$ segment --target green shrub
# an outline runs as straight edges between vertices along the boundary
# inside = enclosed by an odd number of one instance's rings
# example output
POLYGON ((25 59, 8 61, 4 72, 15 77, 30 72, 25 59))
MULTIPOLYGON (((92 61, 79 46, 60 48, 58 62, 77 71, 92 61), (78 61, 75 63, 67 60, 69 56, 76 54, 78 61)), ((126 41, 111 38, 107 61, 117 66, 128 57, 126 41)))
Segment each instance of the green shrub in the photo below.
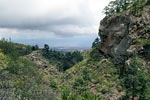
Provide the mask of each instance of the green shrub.
POLYGON ((55 79, 51 79, 50 82, 50 88, 51 86, 54 90, 57 89, 57 84, 55 79))
POLYGON ((46 44, 45 44, 43 49, 42 52, 43 56, 47 59, 49 60, 50 64, 57 66, 57 68, 61 71, 65 71, 70 68, 72 67, 77 63, 83 60, 83 57, 79 51, 70 52, 64 53, 53 50, 52 49, 50 50, 48 45, 46 44))
POLYGON ((87 90, 88 86, 88 81, 84 80, 83 77, 79 77, 76 79, 75 80, 72 87, 74 87, 72 88, 76 90, 75 91, 79 92, 77 93, 82 93, 87 90))
POLYGON ((129 98, 129 99, 127 100, 131 100, 131 99, 132 98, 132 100, 135 100, 135 98, 138 98, 140 100, 149 100, 150 98, 150 96, 148 95, 150 92, 150 77, 145 71, 143 67, 142 69, 142 64, 137 60, 137 56, 134 54, 131 59, 130 62, 130 63, 127 70, 125 75, 123 76, 121 80, 122 80, 122 83, 124 87, 126 90, 126 96, 122 98, 124 99, 121 100, 126 100, 123 98, 129 98), (129 97, 132 97, 130 98, 129 97))
POLYGON ((60 99, 58 100, 103 100, 101 98, 95 95, 90 94, 92 93, 87 92, 87 91, 81 94, 79 94, 71 93, 71 91, 67 89, 65 90, 64 90, 60 99))
POLYGON ((137 39, 137 44, 144 45, 150 45, 150 40, 147 40, 137 39))

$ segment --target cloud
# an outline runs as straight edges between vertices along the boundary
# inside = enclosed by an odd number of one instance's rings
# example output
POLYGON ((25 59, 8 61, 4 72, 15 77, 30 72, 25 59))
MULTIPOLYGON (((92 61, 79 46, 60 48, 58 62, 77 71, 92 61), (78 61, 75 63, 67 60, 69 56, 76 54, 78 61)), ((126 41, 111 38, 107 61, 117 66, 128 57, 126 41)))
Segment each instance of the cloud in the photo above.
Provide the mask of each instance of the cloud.
POLYGON ((0 0, 0 13, 1 11, 0 18, 0 38, 10 38, 10 37, 17 42, 28 44, 38 44, 41 46, 45 43, 49 44, 53 44, 53 46, 87 46, 91 47, 91 44, 95 37, 97 37, 99 23, 100 21, 104 16, 102 13, 103 8, 108 4, 110 0, 0 0))
POLYGON ((97 33, 97 29, 99 22, 100 18, 97 17, 103 17, 100 14, 103 7, 107 4, 109 0, 104 2, 105 1, 95 0, 0 0, 0 13, 1 11, 0 20, 0 37, 5 36, 11 36, 20 38, 24 35, 24 38, 33 38, 33 37, 37 38, 41 38, 42 36, 46 37, 57 36, 64 37, 82 35, 92 35, 92 34, 96 35, 97 33))

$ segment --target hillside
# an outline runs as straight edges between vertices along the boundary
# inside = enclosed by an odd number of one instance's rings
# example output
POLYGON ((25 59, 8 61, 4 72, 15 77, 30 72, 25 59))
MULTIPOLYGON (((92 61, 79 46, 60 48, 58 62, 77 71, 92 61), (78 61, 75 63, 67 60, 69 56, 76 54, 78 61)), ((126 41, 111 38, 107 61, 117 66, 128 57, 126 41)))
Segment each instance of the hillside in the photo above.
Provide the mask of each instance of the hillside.
POLYGON ((101 40, 96 39, 93 43, 93 45, 91 49, 84 51, 79 51, 61 52, 50 49, 46 43, 43 48, 39 49, 38 46, 28 46, 3 40, 0 41, 0 100, 150 100, 150 4, 149 0, 144 0, 141 4, 141 1, 133 0, 129 2, 131 0, 118 0, 110 2, 110 3, 105 11, 106 16, 100 23, 99 30, 98 34, 101 40), (118 1, 120 1, 120 5, 119 6, 118 1))
POLYGON ((150 90, 150 80, 149 82, 150 76, 150 14, 150 10, 149 1, 146 1, 146 3, 140 12, 136 11, 135 14, 131 13, 132 9, 132 5, 128 10, 122 12, 116 13, 110 16, 106 16, 100 23, 99 31, 99 35, 101 39, 101 42, 97 44, 97 46, 89 51, 88 56, 81 62, 77 64, 70 69, 66 71, 62 79, 63 86, 66 86, 67 89, 62 88, 63 92, 66 92, 66 97, 70 100, 74 99, 76 100, 80 100, 88 98, 90 100, 118 100, 149 100, 150 90), (95 96, 98 98, 92 98, 91 95, 95 96))
POLYGON ((48 48, 38 49, 32 46, 28 46, 21 44, 11 42, 3 40, 1 40, 0 43, 0 77, 1 75, 0 82, 0 99, 3 100, 55 100, 61 96, 61 92, 57 89, 57 83, 59 83, 62 76, 63 76, 64 72, 62 68, 64 68, 73 67, 71 66, 79 61, 82 57, 78 51, 69 52, 65 53, 55 51, 47 49, 48 48), (67 61, 69 60, 70 62, 67 61))
POLYGON ((59 98, 59 94, 53 91, 53 90, 50 86, 49 79, 50 81, 51 77, 55 78, 60 75, 60 72, 58 73, 57 69, 53 67, 51 67, 51 70, 47 70, 48 68, 49 67, 50 67, 44 58, 40 59, 41 55, 37 55, 37 58, 35 58, 37 53, 29 49, 31 51, 26 51, 29 46, 24 45, 10 42, 5 41, 1 41, 1 45, 0 57, 0 99, 3 100, 48 100, 56 100, 56 94, 59 98), (36 59, 39 59, 38 62, 35 62, 36 59), (30 54, 25 52, 33 52, 30 54), (6 51, 8 50, 13 50, 11 51, 6 51), (52 75, 48 74, 51 73, 52 73, 52 75), (54 74, 59 73, 56 75, 54 74), (19 51, 18 49, 19 47, 19 51), (22 55, 23 53, 23 57, 22 55))

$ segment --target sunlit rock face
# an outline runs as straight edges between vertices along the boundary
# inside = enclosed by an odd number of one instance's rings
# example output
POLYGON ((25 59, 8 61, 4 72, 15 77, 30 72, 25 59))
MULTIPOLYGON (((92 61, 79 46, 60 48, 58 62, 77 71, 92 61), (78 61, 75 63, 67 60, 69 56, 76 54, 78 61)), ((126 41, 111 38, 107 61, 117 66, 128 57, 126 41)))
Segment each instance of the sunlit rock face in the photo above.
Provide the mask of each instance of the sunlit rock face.
POLYGON ((135 53, 147 61, 150 62, 150 6, 148 5, 147 7, 146 5, 141 13, 141 15, 134 15, 134 16, 128 12, 127 12, 123 14, 117 14, 110 17, 104 18, 100 23, 99 31, 99 35, 101 39, 101 42, 99 46, 99 52, 103 55, 107 57, 110 57, 114 59, 115 57, 115 62, 117 62, 121 63, 129 58, 130 58, 131 54, 135 53))
POLYGON ((100 53, 101 52, 105 55, 113 57, 115 56, 122 55, 127 55, 127 50, 129 47, 129 42, 131 41, 128 35, 129 35, 129 27, 132 21, 131 21, 130 17, 129 17, 126 15, 123 15, 119 16, 114 16, 110 18, 102 20, 100 26, 99 31, 99 35, 101 39, 100 49, 100 53))

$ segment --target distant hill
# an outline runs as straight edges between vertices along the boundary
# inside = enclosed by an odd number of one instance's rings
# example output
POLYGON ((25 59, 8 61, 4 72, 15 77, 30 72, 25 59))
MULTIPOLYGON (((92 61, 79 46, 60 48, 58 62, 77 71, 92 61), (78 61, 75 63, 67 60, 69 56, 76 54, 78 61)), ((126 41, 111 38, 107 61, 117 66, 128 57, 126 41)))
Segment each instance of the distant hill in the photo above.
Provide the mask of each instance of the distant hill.
POLYGON ((91 48, 87 47, 82 47, 84 48, 80 47, 55 47, 51 48, 51 49, 61 52, 67 52, 76 51, 80 51, 89 50, 91 48))

